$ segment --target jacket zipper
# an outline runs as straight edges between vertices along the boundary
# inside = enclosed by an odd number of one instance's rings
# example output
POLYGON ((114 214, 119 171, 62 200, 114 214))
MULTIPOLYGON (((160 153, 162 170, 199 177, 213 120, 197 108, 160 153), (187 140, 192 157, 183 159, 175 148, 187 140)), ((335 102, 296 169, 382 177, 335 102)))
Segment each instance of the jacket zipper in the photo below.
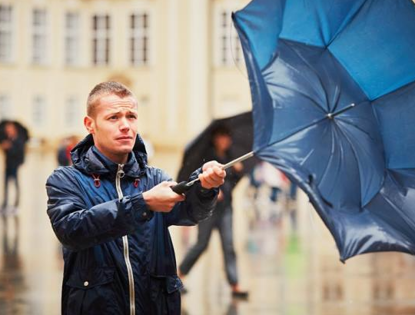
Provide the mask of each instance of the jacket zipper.
MULTIPOLYGON (((130 315, 135 315, 135 298, 134 277, 133 272, 129 256, 129 252, 128 235, 122 237, 123 243, 124 258, 126 265, 128 274, 129 284, 130 306, 130 315)), ((121 178, 123 178, 125 174, 123 170, 124 164, 119 164, 116 176, 116 188, 119 200, 123 199, 123 193, 121 187, 121 178)))

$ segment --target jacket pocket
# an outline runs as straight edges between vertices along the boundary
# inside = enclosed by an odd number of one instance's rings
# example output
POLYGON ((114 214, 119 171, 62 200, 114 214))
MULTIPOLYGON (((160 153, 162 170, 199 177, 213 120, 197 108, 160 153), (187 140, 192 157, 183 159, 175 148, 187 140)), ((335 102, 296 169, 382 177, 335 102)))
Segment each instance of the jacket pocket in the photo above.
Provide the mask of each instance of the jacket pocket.
POLYGON ((156 277, 152 276, 150 281, 151 285, 151 291, 152 313, 157 314, 164 314, 179 315, 181 306, 180 295, 179 291, 183 286, 182 282, 178 276, 174 276, 156 277))
POLYGON ((168 294, 170 294, 176 291, 181 289, 183 286, 182 282, 178 276, 170 276, 166 277, 166 290, 168 294))
POLYGON ((96 268, 92 270, 79 270, 70 275, 65 284, 67 292, 66 308, 67 312, 64 314, 73 315, 79 315, 86 314, 91 315, 118 314, 122 308, 115 292, 114 279, 114 268, 96 268))
POLYGON ((96 268, 91 271, 87 270, 74 272, 69 278, 65 284, 69 286, 75 288, 87 290, 95 287, 101 285, 112 282, 114 278, 114 268, 96 268))

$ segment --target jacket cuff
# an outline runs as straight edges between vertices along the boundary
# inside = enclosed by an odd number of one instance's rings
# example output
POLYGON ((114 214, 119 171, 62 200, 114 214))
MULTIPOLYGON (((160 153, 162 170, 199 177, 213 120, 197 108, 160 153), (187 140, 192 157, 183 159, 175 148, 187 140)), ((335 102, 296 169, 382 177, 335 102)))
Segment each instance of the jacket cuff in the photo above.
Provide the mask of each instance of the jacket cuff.
POLYGON ((197 182, 196 185, 195 190, 196 188, 196 194, 201 201, 204 202, 208 201, 212 201, 212 199, 216 198, 219 192, 219 188, 206 189, 201 186, 200 182, 197 182))
POLYGON ((146 203, 142 196, 142 192, 138 194, 134 195, 131 197, 131 201, 133 205, 134 212, 134 216, 137 221, 148 221, 153 217, 154 213, 149 209, 148 208, 146 203))

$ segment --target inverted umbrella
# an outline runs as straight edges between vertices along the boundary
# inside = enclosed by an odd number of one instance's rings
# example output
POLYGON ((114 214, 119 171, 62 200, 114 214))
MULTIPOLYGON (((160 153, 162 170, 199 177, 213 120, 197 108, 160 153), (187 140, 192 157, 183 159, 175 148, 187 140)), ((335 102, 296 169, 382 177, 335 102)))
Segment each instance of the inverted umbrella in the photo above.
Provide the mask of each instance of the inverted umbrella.
POLYGON ((399 251, 415 254, 415 82, 415 6, 410 0, 255 0, 242 10, 234 13, 233 18, 242 44, 249 76, 253 106, 255 155, 270 162, 281 169, 307 193, 316 210, 334 237, 342 260, 363 253, 381 251, 399 251))
MULTIPOLYGON (((219 128, 225 128, 231 132, 232 144, 230 151, 230 158, 233 159, 238 157, 252 150, 253 142, 253 131, 252 112, 246 112, 233 116, 214 120, 193 139, 186 145, 180 169, 177 178, 179 182, 188 180, 191 173, 200 167, 208 160, 211 153, 214 150, 212 142, 213 133, 219 128)), ((257 159, 247 159, 242 162, 243 166, 242 175, 249 173, 257 162, 257 159)))

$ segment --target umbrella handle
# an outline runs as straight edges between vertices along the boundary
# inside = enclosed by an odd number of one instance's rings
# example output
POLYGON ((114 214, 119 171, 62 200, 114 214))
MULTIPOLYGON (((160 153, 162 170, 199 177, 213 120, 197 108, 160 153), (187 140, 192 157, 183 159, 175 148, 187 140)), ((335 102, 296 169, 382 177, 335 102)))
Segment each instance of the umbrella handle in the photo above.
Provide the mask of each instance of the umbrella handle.
MULTIPOLYGON (((172 190, 178 194, 183 194, 189 190, 195 182, 199 181, 199 177, 189 182, 185 181, 183 181, 178 184, 171 187, 172 190)), ((237 163, 245 160, 254 156, 254 152, 252 151, 240 157, 235 159, 228 163, 224 165, 223 165, 222 169, 226 169, 232 166, 237 163)))
POLYGON ((179 194, 183 194, 188 191, 191 187, 193 185, 194 181, 188 183, 187 181, 183 181, 175 185, 170 188, 176 193, 179 194))

